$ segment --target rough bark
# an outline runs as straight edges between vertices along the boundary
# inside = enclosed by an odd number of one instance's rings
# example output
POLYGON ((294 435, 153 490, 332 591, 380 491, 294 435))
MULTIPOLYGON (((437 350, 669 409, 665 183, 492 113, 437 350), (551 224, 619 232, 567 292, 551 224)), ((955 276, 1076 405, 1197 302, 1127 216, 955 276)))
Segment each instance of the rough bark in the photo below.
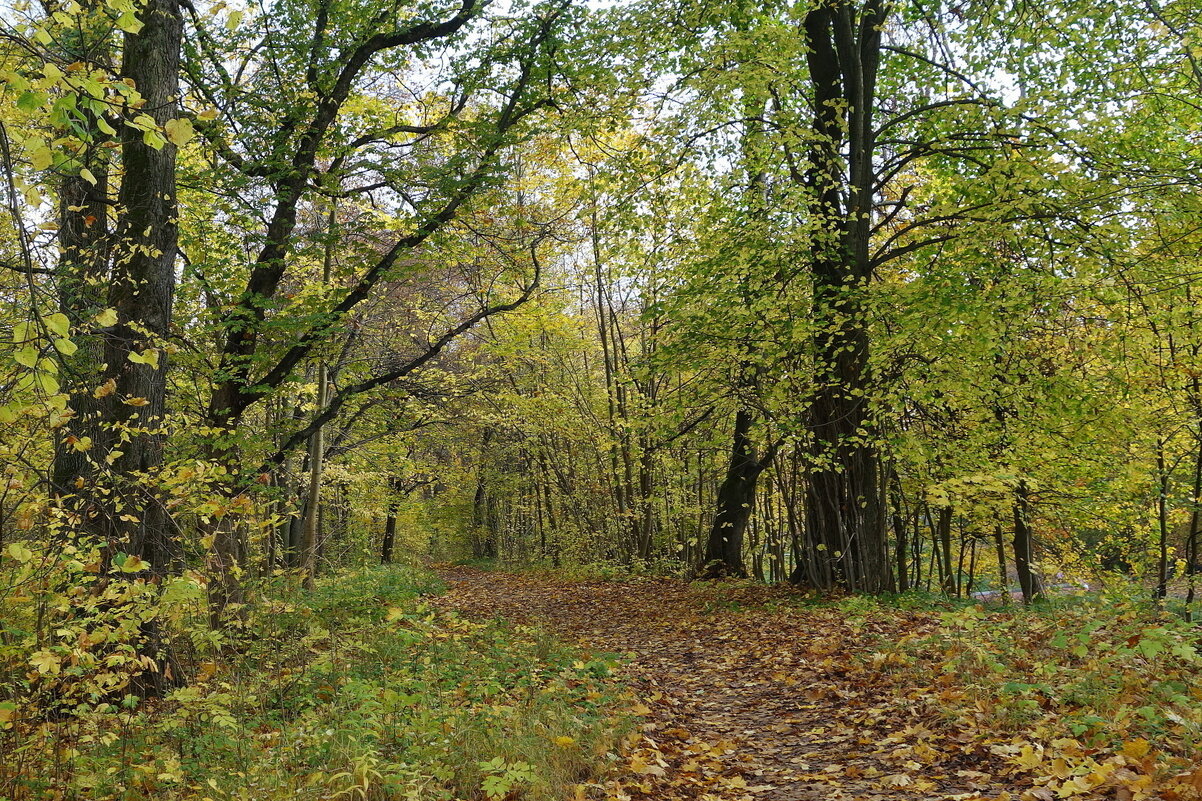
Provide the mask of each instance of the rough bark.
POLYGON ((873 272, 870 244, 874 183, 872 115, 884 17, 881 3, 870 0, 857 9, 854 3, 843 1, 820 4, 807 13, 804 24, 815 113, 813 124, 814 136, 803 181, 811 193, 814 345, 816 387, 809 405, 808 424, 811 435, 811 462, 805 496, 808 543, 821 552, 812 575, 794 575, 797 580, 819 587, 874 593, 892 590, 893 578, 886 547, 886 517, 880 484, 881 463, 876 444, 877 434, 869 402, 873 383, 868 360, 870 343, 861 296, 873 272))
MULTIPOLYGON (((123 180, 117 199, 121 218, 117 233, 117 253, 108 303, 118 314, 117 324, 107 333, 105 354, 109 377, 116 383, 107 422, 123 436, 119 454, 112 462, 113 474, 122 485, 117 492, 131 514, 114 522, 118 537, 129 544, 130 551, 149 561, 154 574, 164 575, 178 558, 172 524, 152 485, 163 455, 167 357, 161 348, 170 330, 177 249, 176 149, 170 142, 158 148, 147 143, 142 132, 125 125, 122 131, 123 180), (146 363, 130 361, 133 355, 157 355, 146 363)), ((148 0, 139 16, 144 25, 137 34, 125 34, 121 75, 132 80, 145 101, 141 110, 161 125, 177 115, 182 18, 177 0, 148 0)))
MULTIPOLYGON (((79 158, 81 168, 86 168, 95 180, 94 184, 75 171, 63 177, 59 187, 58 223, 60 254, 54 275, 60 310, 71 322, 76 353, 59 357, 59 371, 73 416, 56 437, 51 470, 51 492, 68 516, 68 525, 75 534, 90 534, 108 540, 106 524, 109 517, 96 493, 98 469, 95 455, 106 453, 107 431, 101 418, 104 404, 92 394, 99 382, 104 360, 103 341, 89 330, 96 315, 105 307, 110 243, 109 229, 110 137, 100 130, 95 114, 81 111, 81 124, 86 125, 91 142, 79 158), (75 448, 75 441, 92 441, 91 451, 75 448)), ((82 3, 89 15, 81 16, 79 29, 64 31, 57 44, 63 49, 63 61, 102 66, 112 58, 108 25, 94 26, 95 3, 82 3)))

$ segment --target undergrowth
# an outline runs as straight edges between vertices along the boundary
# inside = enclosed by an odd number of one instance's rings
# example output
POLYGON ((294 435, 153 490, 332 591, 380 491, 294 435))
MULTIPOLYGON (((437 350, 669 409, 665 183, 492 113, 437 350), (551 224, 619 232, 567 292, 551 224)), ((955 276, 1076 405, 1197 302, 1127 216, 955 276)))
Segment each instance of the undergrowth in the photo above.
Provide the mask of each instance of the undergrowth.
POLYGON ((201 642, 193 681, 156 702, 139 703, 130 695, 122 702, 81 705, 70 715, 50 715, 20 697, 21 669, 9 661, 0 699, 8 713, 0 723, 0 799, 7 801, 60 798, 119 799, 415 799, 492 799, 546 801, 571 796, 573 786, 606 761, 627 724, 617 711, 619 694, 607 660, 584 658, 533 629, 472 622, 429 606, 422 597, 440 591, 437 579, 422 571, 399 567, 362 570, 323 580, 311 594, 283 588, 255 607, 247 624, 249 635, 238 650, 206 653, 201 642))
POLYGON ((1202 742, 1202 630, 1150 605, 1121 600, 1095 598, 1028 609, 986 610, 976 606, 943 612, 901 637, 879 642, 870 665, 905 688, 909 700, 942 724, 980 739, 1017 774, 1028 775, 1057 798, 1116 791, 1121 798, 1148 798, 1175 785, 1202 785, 1202 774, 1193 770, 1202 742))

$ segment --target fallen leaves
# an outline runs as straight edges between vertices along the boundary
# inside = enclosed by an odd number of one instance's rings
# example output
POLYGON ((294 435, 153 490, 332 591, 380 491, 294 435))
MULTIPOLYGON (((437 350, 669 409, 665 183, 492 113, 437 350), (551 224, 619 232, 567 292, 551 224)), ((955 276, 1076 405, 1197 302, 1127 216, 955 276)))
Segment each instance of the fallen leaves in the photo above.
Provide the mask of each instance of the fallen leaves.
POLYGON ((751 585, 690 585, 666 579, 639 578, 621 582, 572 582, 552 575, 492 573, 456 567, 441 572, 452 588, 440 601, 474 615, 536 622, 560 636, 578 640, 590 649, 627 654, 625 676, 640 696, 629 711, 642 719, 642 730, 627 741, 619 765, 605 783, 590 786, 585 797, 615 801, 880 801, 887 799, 969 801, 1049 801, 1092 798, 1181 801, 1202 798, 1202 770, 1156 780, 1151 742, 1131 738, 1115 753, 1100 753, 1068 738, 1041 742, 984 727, 989 715, 951 673, 926 673, 917 680, 912 658, 887 645, 916 639, 940 624, 938 614, 892 610, 878 614, 853 614, 834 606, 803 606, 791 591, 751 585))

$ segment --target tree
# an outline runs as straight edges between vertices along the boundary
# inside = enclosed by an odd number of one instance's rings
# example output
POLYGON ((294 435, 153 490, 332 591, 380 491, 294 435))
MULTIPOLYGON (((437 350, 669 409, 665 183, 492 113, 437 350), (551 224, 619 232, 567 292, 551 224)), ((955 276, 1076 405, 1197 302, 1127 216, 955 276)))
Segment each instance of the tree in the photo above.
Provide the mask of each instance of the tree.
MULTIPOLYGON (((230 476, 224 491, 232 498, 242 491, 240 430, 249 410, 291 379, 296 369, 385 280, 421 260, 422 248, 496 175, 499 154, 519 139, 525 119, 549 105, 548 85, 554 81, 556 41, 568 13, 562 4, 537 7, 528 16, 487 21, 501 32, 496 45, 480 50, 478 62, 458 64, 434 101, 420 100, 413 115, 358 114, 361 86, 374 74, 401 74, 439 47, 458 46, 473 20, 486 21, 476 0, 467 0, 457 8, 429 18, 408 19, 391 8, 288 5, 257 21, 256 36, 289 38, 300 30, 312 31, 306 45, 289 50, 287 57, 304 79, 302 92, 265 62, 242 65, 251 85, 245 87, 226 69, 222 34, 194 16, 197 46, 188 53, 187 70, 191 82, 219 115, 199 128, 206 144, 223 162, 224 180, 255 197, 268 197, 269 210, 244 282, 222 314, 220 361, 205 420, 210 429, 228 433, 211 438, 207 455, 230 476), (391 236, 342 287, 332 288, 319 308, 275 343, 266 336, 291 327, 279 290, 298 247, 296 223, 306 204, 327 197, 374 198, 388 203, 404 233, 391 236), (487 92, 501 97, 496 106, 474 98, 487 92), (276 124, 264 128, 264 114, 276 124)), ((272 464, 313 435, 354 396, 410 375, 440 353, 450 342, 488 317, 523 304, 537 282, 536 272, 514 296, 483 301, 409 358, 335 391, 267 460, 272 464)), ((228 605, 240 603, 238 533, 232 526, 212 525, 213 618, 218 623, 228 605)))

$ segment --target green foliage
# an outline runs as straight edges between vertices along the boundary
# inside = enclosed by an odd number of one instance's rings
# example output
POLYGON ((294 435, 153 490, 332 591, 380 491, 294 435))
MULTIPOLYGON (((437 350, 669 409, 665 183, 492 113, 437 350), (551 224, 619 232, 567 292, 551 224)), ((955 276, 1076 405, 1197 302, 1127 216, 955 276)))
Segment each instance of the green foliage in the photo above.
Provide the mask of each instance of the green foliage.
POLYGON ((320 582, 312 593, 289 590, 265 598, 248 621, 246 644, 235 651, 197 648, 196 679, 151 705, 132 697, 75 709, 69 717, 48 717, 36 698, 9 695, 0 708, 0 749, 17 756, 0 766, 0 796, 31 800, 59 793, 84 793, 93 798, 281 798, 447 799, 470 797, 558 800, 606 758, 627 725, 614 711, 619 694, 607 660, 587 660, 533 629, 474 623, 430 606, 422 599, 440 591, 438 579, 423 571, 399 567, 354 571, 320 582))

